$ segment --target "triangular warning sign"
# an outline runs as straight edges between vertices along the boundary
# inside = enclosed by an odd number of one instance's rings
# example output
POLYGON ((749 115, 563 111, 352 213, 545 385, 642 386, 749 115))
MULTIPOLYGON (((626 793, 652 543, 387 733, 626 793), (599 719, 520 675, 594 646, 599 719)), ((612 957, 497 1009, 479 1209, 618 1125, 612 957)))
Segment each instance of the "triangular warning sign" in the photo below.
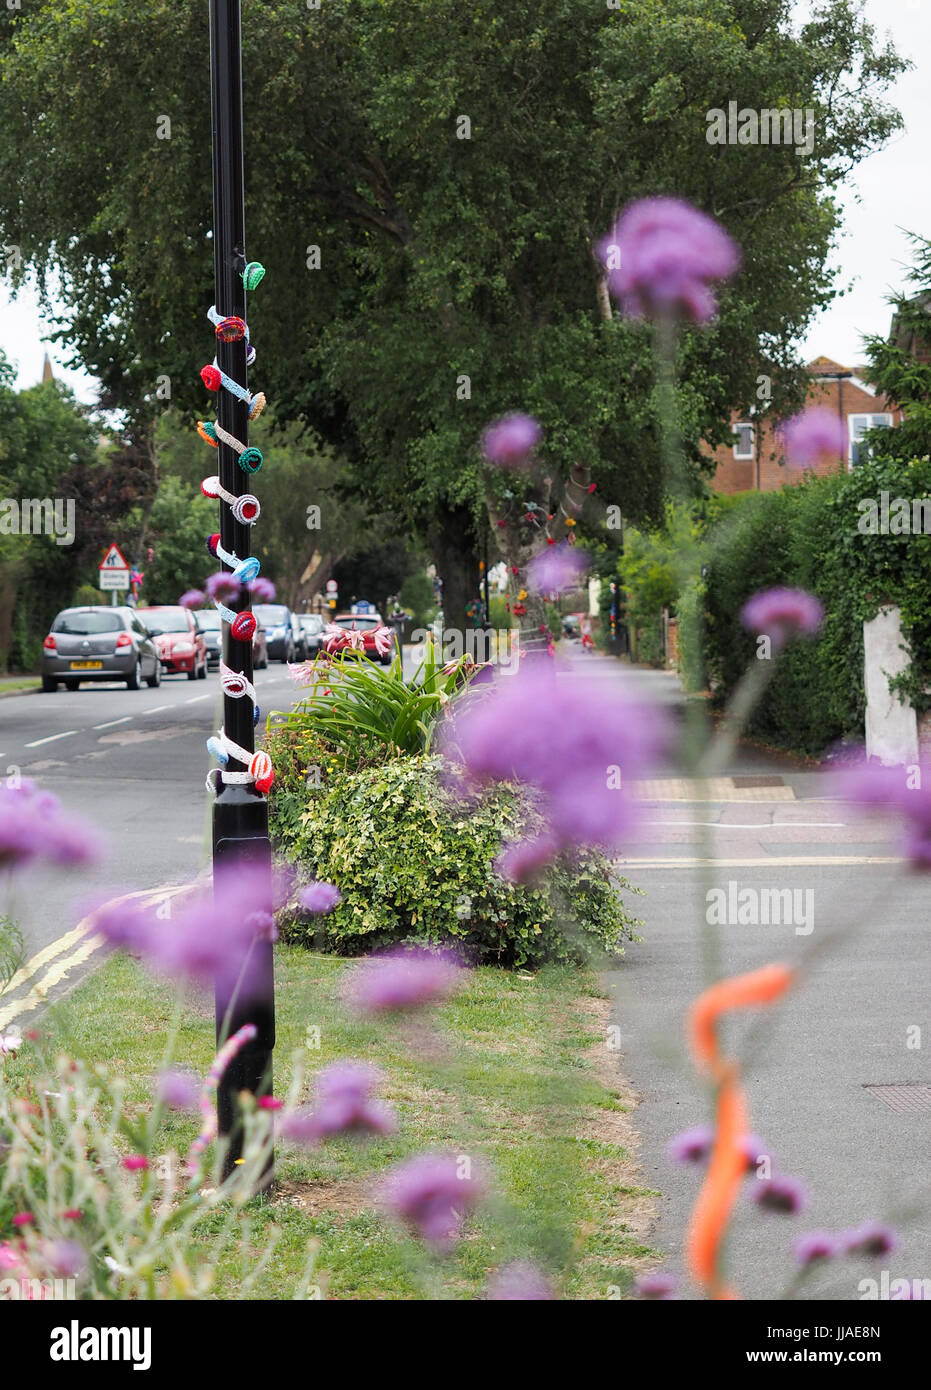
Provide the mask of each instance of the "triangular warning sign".
POLYGON ((99 567, 102 570, 117 569, 129 569, 128 564, 116 544, 111 544, 106 554, 99 567))

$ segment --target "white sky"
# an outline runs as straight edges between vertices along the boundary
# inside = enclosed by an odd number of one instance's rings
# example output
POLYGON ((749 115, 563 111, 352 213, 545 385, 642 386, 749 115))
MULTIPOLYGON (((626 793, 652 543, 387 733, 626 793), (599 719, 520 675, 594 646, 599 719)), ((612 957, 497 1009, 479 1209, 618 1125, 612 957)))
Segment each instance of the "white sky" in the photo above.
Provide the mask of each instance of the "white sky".
MULTIPOLYGON (((927 166, 927 151, 931 143, 931 75, 920 58, 931 51, 931 0, 866 0, 866 15, 881 34, 890 31, 900 54, 915 59, 917 68, 903 75, 887 97, 902 113, 906 129, 881 151, 860 165, 843 192, 844 224, 831 264, 841 267, 840 283, 851 290, 816 317, 813 328, 799 346, 806 360, 822 354, 849 366, 862 361, 861 332, 888 333, 891 312, 886 296, 902 287, 909 254, 906 230, 931 237, 931 180, 927 166)), ((42 334, 49 329, 41 320, 36 295, 24 288, 13 301, 0 280, 0 347, 18 369, 17 386, 22 388, 40 380, 44 352, 48 350, 57 376, 71 385, 81 401, 93 401, 94 383, 86 373, 66 370, 61 363, 67 354, 42 343, 42 334)))

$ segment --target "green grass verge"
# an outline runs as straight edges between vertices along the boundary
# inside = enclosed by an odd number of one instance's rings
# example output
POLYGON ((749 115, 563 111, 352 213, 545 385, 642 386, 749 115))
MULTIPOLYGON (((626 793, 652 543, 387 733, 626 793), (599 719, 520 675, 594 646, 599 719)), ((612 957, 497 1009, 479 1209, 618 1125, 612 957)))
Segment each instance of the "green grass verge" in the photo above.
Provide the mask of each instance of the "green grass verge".
MULTIPOLYGON (((592 975, 572 968, 549 969, 531 977, 488 966, 471 972, 465 989, 435 1014, 435 1030, 421 1019, 405 1024, 363 1021, 346 1014, 340 1003, 340 978, 352 963, 281 946, 276 953, 277 999, 276 1094, 286 1095, 296 1054, 308 1073, 340 1057, 360 1058, 377 1064, 387 1077, 382 1093, 398 1111, 399 1133, 368 1144, 337 1140, 313 1151, 279 1145, 275 1187, 247 1207, 254 1233, 273 1221, 283 1233, 273 1263, 247 1297, 290 1298, 312 1241, 319 1244, 317 1267, 323 1297, 342 1299, 472 1298, 480 1296, 490 1275, 510 1258, 533 1258, 548 1270, 562 1298, 594 1299, 628 1293, 638 1263, 652 1255, 635 1233, 650 1194, 639 1188, 623 1142, 627 1103, 613 1084, 603 1040, 607 1006, 592 975), (437 1265, 379 1213, 374 1190, 383 1171, 411 1153, 434 1148, 477 1156, 492 1176, 492 1195, 469 1224, 456 1252, 437 1265)), ((114 957, 46 1016, 41 1028, 53 1045, 107 1066, 128 1080, 127 1105, 146 1107, 172 1013, 172 991, 127 957, 114 957)), ((175 1062, 204 1074, 214 1054, 212 1000, 192 995, 186 1003, 175 1062)), ((213 1297, 236 1299, 248 1250, 218 1255, 213 1297)), ((164 1151, 184 1153, 197 1128, 190 1118, 171 1116, 164 1129, 164 1151)), ((29 1047, 4 1069, 7 1083, 19 1088, 36 1075, 36 1053, 29 1047)))

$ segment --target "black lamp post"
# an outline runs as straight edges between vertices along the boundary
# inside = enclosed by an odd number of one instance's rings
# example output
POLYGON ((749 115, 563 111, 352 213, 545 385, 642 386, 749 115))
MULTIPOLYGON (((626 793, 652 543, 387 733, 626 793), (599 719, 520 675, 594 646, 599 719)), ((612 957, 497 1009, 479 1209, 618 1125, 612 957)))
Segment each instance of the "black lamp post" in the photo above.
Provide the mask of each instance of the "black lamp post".
MULTIPOLYGON (((210 36, 215 270, 215 305, 220 316, 246 318, 243 141, 240 0, 210 0, 210 36)), ((228 1017, 225 999, 217 998, 216 1021, 218 1040, 224 1025, 227 1037, 248 1022, 256 1026, 258 1035, 235 1056, 220 1085, 217 1100, 220 1135, 232 1135, 225 1171, 231 1172, 242 1148, 235 1132, 237 1094, 241 1091, 270 1092, 275 1029, 272 945, 262 940, 251 948, 258 953, 247 1002, 234 1002, 228 1017)), ((266 870, 271 904, 271 861, 267 801, 252 783, 225 783, 220 771, 213 820, 213 869, 240 864, 266 870)), ((250 753, 254 749, 253 702, 223 694, 224 729, 231 740, 250 753)), ((248 405, 226 389, 217 392, 218 425, 246 446, 248 442, 248 405)), ((221 546, 242 559, 249 554, 251 528, 235 519, 229 506, 220 501, 221 546)), ((246 340, 227 342, 217 338, 217 356, 220 369, 241 386, 247 386, 246 340)), ((228 624, 223 623, 223 654, 227 667, 253 680, 252 641, 234 641, 228 624)), ((224 488, 236 497, 249 490, 235 451, 221 440, 219 447, 219 477, 224 488)), ((230 772, 247 772, 232 756, 226 768, 230 772)), ((237 608, 248 609, 252 600, 245 590, 237 608)))

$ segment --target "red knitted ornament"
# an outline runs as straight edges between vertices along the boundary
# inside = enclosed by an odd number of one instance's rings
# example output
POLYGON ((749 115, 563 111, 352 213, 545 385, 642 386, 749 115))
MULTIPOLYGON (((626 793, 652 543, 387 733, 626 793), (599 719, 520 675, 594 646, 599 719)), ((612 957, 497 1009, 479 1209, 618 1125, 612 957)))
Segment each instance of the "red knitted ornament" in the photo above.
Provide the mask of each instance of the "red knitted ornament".
POLYGON ((216 336, 226 343, 240 341, 246 335, 246 323, 240 318, 233 316, 222 319, 216 327, 216 336))
POLYGON ((200 375, 207 390, 211 392, 215 392, 219 390, 222 383, 221 374, 218 368, 212 365, 206 365, 201 370, 200 375))
POLYGON ((244 611, 237 614, 231 626, 231 634, 235 640, 242 641, 251 640, 256 630, 256 620, 252 612, 244 611))

